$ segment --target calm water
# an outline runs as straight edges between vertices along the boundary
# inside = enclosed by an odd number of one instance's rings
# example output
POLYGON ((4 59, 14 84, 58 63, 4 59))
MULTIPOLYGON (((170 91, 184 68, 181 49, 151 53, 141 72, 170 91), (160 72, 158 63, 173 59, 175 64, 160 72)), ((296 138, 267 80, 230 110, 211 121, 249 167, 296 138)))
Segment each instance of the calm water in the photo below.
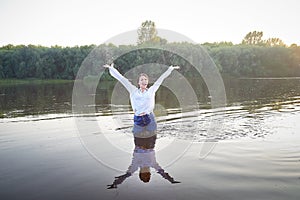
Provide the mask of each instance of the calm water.
MULTIPOLYGON (((30 116, 30 119, 43 119, 50 115, 53 117, 57 114, 58 118, 62 113, 65 117, 72 114, 72 97, 73 83, 67 83, 63 84, 33 84, 0 86, 0 118, 14 118, 13 121, 18 121, 17 117, 30 116)), ((227 98, 227 106, 236 109, 235 106, 241 106, 241 109, 251 112, 263 107, 272 107, 272 109, 279 110, 284 105, 289 104, 293 105, 299 99, 300 93, 300 78, 282 78, 280 79, 224 79, 227 98)), ((96 106, 98 115, 108 114, 112 114, 111 111, 114 106, 110 104, 115 82, 105 82, 98 85, 96 97, 96 106)), ((157 112, 163 107, 165 114, 179 112, 179 104, 172 92, 165 87, 161 87, 156 96, 157 112)), ((210 102, 209 94, 204 83, 199 80, 190 80, 198 99, 200 109, 210 108, 210 102)), ((128 102, 124 111, 128 111, 130 107, 128 102)), ((119 106, 122 112, 122 106, 119 106)), ((25 118, 19 118, 21 121, 25 118)), ((127 95, 126 91, 123 95, 127 95)))
MULTIPOLYGON (((96 144, 101 151, 106 166, 94 159, 82 146, 77 136, 72 113, 72 84, 56 84, 0 86, 1 117, 0 122, 0 199, 139 199, 187 199, 222 199, 300 199, 300 189, 300 79, 282 79, 224 79, 228 104, 226 109, 211 109, 209 95, 204 85, 195 80, 191 82, 196 91, 200 110, 181 116, 176 99, 167 88, 162 87, 157 94, 157 107, 156 111, 159 132, 156 147, 156 160, 174 179, 182 183, 171 184, 155 172, 152 173, 151 181, 146 184, 141 182, 136 173, 113 190, 107 190, 107 185, 112 183, 114 177, 123 174, 131 163, 133 144, 130 136, 131 114, 129 105, 111 105, 109 100, 115 83, 103 83, 98 88, 96 98, 96 120, 107 125, 113 114, 122 120, 116 125, 106 135, 107 139, 114 142, 123 153, 109 149, 107 140, 96 144), (215 116, 222 120, 222 130, 207 134, 208 123, 215 116), (200 154, 204 144, 215 144, 214 149, 204 160, 200 154), (186 153, 170 165, 170 157, 177 157, 176 153, 188 146, 186 153), (164 151, 167 144, 174 149, 164 151)), ((99 138, 106 134, 90 133, 95 138, 99 138)))

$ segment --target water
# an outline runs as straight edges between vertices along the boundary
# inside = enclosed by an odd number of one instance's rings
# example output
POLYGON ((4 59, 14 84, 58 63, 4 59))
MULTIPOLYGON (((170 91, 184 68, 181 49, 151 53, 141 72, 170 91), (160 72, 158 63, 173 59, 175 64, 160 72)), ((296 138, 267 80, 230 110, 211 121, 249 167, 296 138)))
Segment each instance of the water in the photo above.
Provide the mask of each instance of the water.
POLYGON ((71 113, 71 105, 72 91, 73 83, 66 83, 48 84, 32 84, 12 85, 8 85, 0 86, 0 114, 1 118, 10 118, 23 117, 34 116, 38 118, 42 118, 48 114, 54 114, 71 113))
POLYGON ((131 134, 131 113, 129 105, 117 106, 109 104, 114 83, 106 83, 99 87, 96 97, 97 114, 90 120, 97 120, 107 132, 89 134, 100 150, 101 160, 92 157, 82 145, 78 137, 72 113, 72 84, 59 84, 0 86, 0 101, 1 105, 0 136, 0 195, 1 199, 130 199, 164 199, 168 198, 183 199, 261 199, 300 199, 300 123, 300 79, 286 79, 224 79, 228 103, 226 109, 211 109, 207 91, 201 85, 197 93, 200 109, 182 114, 178 104, 170 101, 173 97, 167 89, 162 87, 157 96, 158 137, 156 147, 156 161, 173 177, 182 183, 172 184, 153 171, 150 183, 141 183, 137 173, 127 179, 114 190, 108 190, 106 185, 111 184, 115 176, 120 175, 126 171, 131 162, 133 146, 131 134), (206 130, 210 128, 212 119, 219 119, 223 128, 210 133, 206 130), (205 158, 200 155, 206 144, 213 148, 205 158), (98 141, 103 136, 106 140, 98 141))

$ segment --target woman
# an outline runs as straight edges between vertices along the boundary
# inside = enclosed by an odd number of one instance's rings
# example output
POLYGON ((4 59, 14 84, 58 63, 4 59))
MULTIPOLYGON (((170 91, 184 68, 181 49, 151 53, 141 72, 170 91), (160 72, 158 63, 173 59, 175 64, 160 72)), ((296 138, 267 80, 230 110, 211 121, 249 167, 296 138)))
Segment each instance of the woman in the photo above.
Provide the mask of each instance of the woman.
POLYGON ((127 89, 130 94, 130 99, 133 111, 134 111, 134 123, 133 132, 134 136, 142 137, 144 136, 149 137, 149 135, 154 135, 157 128, 155 117, 153 113, 154 108, 155 104, 155 94, 159 87, 162 83, 164 79, 168 77, 174 69, 179 69, 179 66, 170 66, 167 71, 162 74, 150 88, 148 88, 149 79, 147 74, 143 73, 139 75, 138 80, 138 87, 134 86, 128 79, 123 76, 114 68, 114 64, 109 65, 105 65, 102 67, 108 68, 111 75, 124 85, 123 86, 127 89))

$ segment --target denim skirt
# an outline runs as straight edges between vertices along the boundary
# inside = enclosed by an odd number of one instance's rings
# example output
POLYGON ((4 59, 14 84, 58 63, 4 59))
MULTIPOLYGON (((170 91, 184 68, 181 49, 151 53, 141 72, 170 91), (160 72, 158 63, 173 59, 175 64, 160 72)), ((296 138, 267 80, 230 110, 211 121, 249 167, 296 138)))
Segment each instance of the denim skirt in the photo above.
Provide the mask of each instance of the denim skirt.
POLYGON ((151 120, 149 124, 145 126, 141 126, 134 124, 133 129, 132 131, 134 135, 137 135, 144 132, 148 132, 153 134, 157 129, 157 125, 154 114, 152 113, 149 114, 150 120, 151 120))

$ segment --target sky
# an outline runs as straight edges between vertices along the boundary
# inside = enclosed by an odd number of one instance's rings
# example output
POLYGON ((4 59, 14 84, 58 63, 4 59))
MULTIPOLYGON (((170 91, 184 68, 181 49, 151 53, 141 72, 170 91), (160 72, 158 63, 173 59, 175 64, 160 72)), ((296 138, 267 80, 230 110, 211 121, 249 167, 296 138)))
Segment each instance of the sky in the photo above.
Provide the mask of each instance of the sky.
POLYGON ((103 43, 115 36, 128 31, 136 30, 140 27, 142 22, 149 20, 154 21, 157 29, 164 29, 174 31, 183 35, 198 43, 227 41, 236 44, 240 43, 246 34, 252 31, 263 31, 264 35, 263 39, 274 37, 282 39, 288 45, 295 43, 300 45, 300 28, 299 24, 300 14, 300 1, 296 0, 195 0, 184 0, 180 1, 170 0, 57 0, 0 0, 0 46, 11 44, 15 45, 22 44, 27 45, 29 44, 47 46, 52 46, 56 45, 63 46, 87 45, 94 44, 98 45, 103 43))

